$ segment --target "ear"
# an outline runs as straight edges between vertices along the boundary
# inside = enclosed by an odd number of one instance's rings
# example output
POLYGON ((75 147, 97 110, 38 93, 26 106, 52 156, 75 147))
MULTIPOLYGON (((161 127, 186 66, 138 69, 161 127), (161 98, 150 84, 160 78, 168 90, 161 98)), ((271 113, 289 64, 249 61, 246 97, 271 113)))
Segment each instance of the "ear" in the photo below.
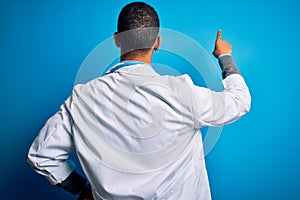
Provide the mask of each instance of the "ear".
POLYGON ((117 36, 119 34, 116 32, 114 32, 114 37, 115 45, 118 47, 120 47, 120 43, 117 36))
POLYGON ((157 36, 156 40, 154 44, 154 49, 155 51, 159 49, 161 44, 162 40, 161 36, 157 36))

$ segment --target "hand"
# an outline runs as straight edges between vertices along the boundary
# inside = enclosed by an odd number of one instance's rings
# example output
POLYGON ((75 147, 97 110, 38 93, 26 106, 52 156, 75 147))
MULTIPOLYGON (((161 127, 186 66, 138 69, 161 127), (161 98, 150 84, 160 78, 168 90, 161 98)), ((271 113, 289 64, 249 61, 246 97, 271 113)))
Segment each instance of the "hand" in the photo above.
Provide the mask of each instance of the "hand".
POLYGON ((226 41, 221 39, 222 30, 218 30, 217 37, 215 43, 215 48, 213 52, 213 54, 217 59, 220 55, 225 54, 232 54, 232 46, 226 41))
POLYGON ((86 184, 83 190, 80 194, 77 200, 94 200, 93 197, 91 188, 90 184, 86 184))

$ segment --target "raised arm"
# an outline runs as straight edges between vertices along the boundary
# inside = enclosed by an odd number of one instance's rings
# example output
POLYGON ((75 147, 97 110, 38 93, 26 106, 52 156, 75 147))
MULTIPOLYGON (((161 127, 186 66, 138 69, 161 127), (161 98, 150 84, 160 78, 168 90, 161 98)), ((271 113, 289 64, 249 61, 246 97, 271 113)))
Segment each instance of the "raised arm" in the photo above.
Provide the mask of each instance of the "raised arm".
POLYGON ((232 57, 232 47, 227 41, 222 39, 221 36, 222 32, 219 29, 216 39, 215 44, 215 48, 213 54, 218 60, 222 71, 224 91, 220 92, 216 92, 209 89, 197 86, 193 87, 194 93, 196 97, 195 120, 195 124, 196 128, 207 126, 221 126, 232 122, 238 119, 245 114, 250 111, 251 98, 249 90, 246 84, 244 79, 241 75, 240 71, 237 67, 232 57))

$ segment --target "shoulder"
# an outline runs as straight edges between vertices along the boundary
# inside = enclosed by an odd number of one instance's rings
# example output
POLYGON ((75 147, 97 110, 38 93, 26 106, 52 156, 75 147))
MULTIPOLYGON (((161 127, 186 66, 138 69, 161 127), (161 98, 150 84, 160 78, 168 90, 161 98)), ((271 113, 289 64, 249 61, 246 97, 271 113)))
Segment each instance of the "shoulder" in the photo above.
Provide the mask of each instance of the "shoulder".
POLYGON ((188 74, 182 74, 184 75, 174 76, 168 76, 170 81, 174 84, 176 84, 178 86, 182 87, 186 88, 184 87, 189 87, 194 86, 193 80, 191 78, 188 74))
POLYGON ((185 83, 190 84, 194 84, 191 78, 188 74, 185 74, 176 76, 168 75, 164 75, 160 77, 164 77, 165 79, 169 79, 171 81, 180 83, 185 84, 185 83))
POLYGON ((98 77, 96 78, 91 80, 85 83, 76 84, 73 88, 73 95, 74 93, 77 94, 84 94, 89 93, 93 91, 98 84, 99 86, 99 81, 100 83, 102 78, 103 80, 103 77, 98 77))
POLYGON ((182 74, 184 75, 176 76, 177 79, 183 82, 190 84, 194 84, 191 78, 188 74, 182 74))

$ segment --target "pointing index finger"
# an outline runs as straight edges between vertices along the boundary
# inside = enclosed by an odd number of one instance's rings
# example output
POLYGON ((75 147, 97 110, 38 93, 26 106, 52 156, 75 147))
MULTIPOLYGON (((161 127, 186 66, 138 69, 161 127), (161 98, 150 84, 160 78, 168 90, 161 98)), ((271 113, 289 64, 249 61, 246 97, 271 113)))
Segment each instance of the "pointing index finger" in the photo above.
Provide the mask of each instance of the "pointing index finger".
POLYGON ((221 38, 222 30, 219 29, 217 34, 217 38, 215 39, 220 40, 221 38))

